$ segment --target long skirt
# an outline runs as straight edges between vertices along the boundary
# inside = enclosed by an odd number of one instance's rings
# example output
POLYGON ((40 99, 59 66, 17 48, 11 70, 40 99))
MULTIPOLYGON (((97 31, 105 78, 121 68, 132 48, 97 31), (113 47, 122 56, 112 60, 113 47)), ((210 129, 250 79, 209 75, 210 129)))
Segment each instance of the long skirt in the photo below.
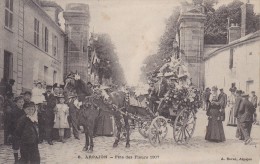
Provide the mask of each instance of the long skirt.
POLYGON ((227 126, 237 126, 237 117, 236 119, 234 115, 235 115, 234 111, 235 112, 233 105, 230 110, 228 124, 227 122, 227 126))
POLYGON ((224 130, 221 118, 221 114, 219 110, 220 109, 210 109, 209 118, 207 129, 206 133, 205 140, 216 142, 222 142, 226 140, 225 137, 224 130))

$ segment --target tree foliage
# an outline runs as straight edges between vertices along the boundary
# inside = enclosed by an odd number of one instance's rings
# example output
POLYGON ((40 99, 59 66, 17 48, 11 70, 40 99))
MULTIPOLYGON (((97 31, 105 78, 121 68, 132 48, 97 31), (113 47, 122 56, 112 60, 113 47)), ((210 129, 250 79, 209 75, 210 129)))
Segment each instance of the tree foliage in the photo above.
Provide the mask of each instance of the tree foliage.
POLYGON ((115 50, 115 47, 109 35, 107 34, 95 34, 97 39, 95 40, 93 40, 93 45, 92 45, 95 50, 97 57, 99 60, 100 61, 95 63, 95 68, 99 78, 99 82, 102 83, 102 79, 104 78, 107 79, 112 78, 112 81, 117 84, 120 85, 124 83, 125 83, 125 79, 122 67, 121 66, 119 63, 119 60, 115 50))
MULTIPOLYGON (((220 6, 219 8, 214 11, 213 9, 212 12, 208 12, 206 13, 207 19, 205 23, 205 34, 204 38, 205 40, 205 44, 226 44, 227 42, 228 26, 228 18, 230 19, 230 23, 234 23, 239 25, 240 27, 241 25, 241 7, 244 3, 239 0, 235 0, 230 3, 229 4, 220 6)), ((249 12, 246 19, 247 19, 247 30, 246 34, 248 34, 256 31, 259 30, 259 23, 258 18, 255 13, 251 13, 249 12)), ((208 0, 205 2, 209 2, 214 0, 208 0)))
MULTIPOLYGON (((204 38, 205 44, 223 44, 227 43, 228 18, 230 19, 230 23, 237 23, 241 26, 241 8, 240 8, 243 3, 239 0, 235 0, 227 5, 223 5, 216 9, 215 10, 215 6, 219 0, 203 0, 203 4, 201 0, 193 0, 193 4, 202 4, 204 7, 206 16, 205 29, 205 33, 204 38)), ((143 62, 144 66, 141 71, 143 72, 141 77, 143 80, 147 80, 147 76, 150 76, 150 72, 154 71, 158 67, 164 63, 163 60, 168 58, 169 56, 173 54, 173 42, 178 31, 179 25, 178 20, 180 13, 180 7, 176 7, 173 11, 172 15, 167 19, 166 23, 166 27, 164 32, 161 37, 157 53, 147 57, 143 62)), ((247 34, 259 30, 259 23, 258 18, 255 13, 247 15, 247 23, 248 29, 247 34)), ((185 1, 184 0, 183 5, 192 5, 185 1)))

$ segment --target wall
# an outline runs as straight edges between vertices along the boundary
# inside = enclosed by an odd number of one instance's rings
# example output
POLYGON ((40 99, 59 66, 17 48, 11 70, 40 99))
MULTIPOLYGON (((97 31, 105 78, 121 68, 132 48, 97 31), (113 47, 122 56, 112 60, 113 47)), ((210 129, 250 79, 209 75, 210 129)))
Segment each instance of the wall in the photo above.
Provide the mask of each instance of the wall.
MULTIPOLYGON (((16 82, 14 86, 13 87, 13 92, 17 94, 21 93, 22 83, 22 54, 23 48, 22 50, 23 44, 23 1, 18 0, 14 0, 13 3, 13 16, 12 29, 9 29, 5 27, 5 1, 1 0, 3 1, 0 1, 0 17, 1 15, 0 24, 0 75, 0 79, 1 81, 3 77, 4 65, 4 51, 8 51, 8 52, 12 53, 13 61, 13 66, 12 77, 16 82)), ((3 84, 1 84, 0 88, 3 88, 3 84)))
POLYGON ((236 83, 237 88, 250 93, 253 89, 260 97, 260 82, 259 84, 260 78, 260 50, 259 46, 260 40, 258 36, 257 40, 253 40, 237 45, 235 45, 217 53, 213 56, 205 61, 205 83, 206 87, 211 87, 216 85, 220 88, 224 88, 227 93, 230 87, 231 87, 231 83, 236 83), (232 51, 233 48, 233 52, 234 56, 233 59, 234 63, 234 67, 231 69, 229 69, 230 52, 232 51), (249 88, 247 84, 251 82, 252 82, 249 88))
POLYGON ((47 14, 42 11, 38 6, 31 2, 25 6, 25 17, 24 21, 26 26, 24 32, 24 56, 23 60, 29 62, 27 61, 31 61, 31 64, 26 64, 24 65, 23 88, 25 90, 29 90, 32 88, 34 80, 45 80, 49 85, 53 85, 53 72, 55 71, 57 72, 56 83, 63 83, 63 68, 64 46, 64 34, 61 30, 47 14), (39 46, 34 45, 34 21, 35 17, 39 22, 39 46), (44 47, 44 27, 47 27, 49 32, 48 43, 48 52, 45 52, 44 47), (52 47, 53 41, 53 35, 57 35, 58 45, 58 55, 54 56, 52 47), (44 66, 48 67, 47 76, 44 76, 44 66))

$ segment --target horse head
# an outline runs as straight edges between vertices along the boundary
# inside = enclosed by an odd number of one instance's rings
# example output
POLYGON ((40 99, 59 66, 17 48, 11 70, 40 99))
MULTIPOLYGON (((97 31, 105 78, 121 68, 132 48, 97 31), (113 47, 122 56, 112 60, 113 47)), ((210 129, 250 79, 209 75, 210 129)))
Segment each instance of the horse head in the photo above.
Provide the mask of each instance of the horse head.
POLYGON ((83 101, 86 96, 89 96, 93 94, 92 89, 87 86, 85 82, 81 79, 80 80, 80 75, 77 73, 70 73, 70 74, 66 76, 65 81, 65 85, 64 90, 69 93, 68 94, 72 93, 76 93, 78 97, 79 101, 83 101))

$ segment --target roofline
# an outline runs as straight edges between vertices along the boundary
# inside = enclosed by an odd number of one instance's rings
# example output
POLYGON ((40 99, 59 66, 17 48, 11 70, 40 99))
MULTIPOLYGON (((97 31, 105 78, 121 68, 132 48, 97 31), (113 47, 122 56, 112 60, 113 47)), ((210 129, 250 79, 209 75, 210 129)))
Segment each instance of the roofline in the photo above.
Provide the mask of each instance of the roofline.
POLYGON ((58 26, 58 24, 45 12, 41 6, 34 1, 33 0, 29 0, 29 4, 31 2, 39 8, 41 12, 45 13, 44 14, 47 18, 48 19, 52 22, 53 25, 54 23, 55 28, 59 28, 57 29, 63 34, 61 35, 65 35, 65 31, 63 29, 62 30, 60 26, 58 26))
MULTIPOLYGON (((260 40, 260 36, 258 34, 257 36, 253 36, 244 40, 238 41, 234 41, 232 44, 232 42, 229 44, 225 45, 222 47, 218 49, 213 51, 214 52, 209 53, 209 55, 203 59, 205 61, 218 54, 215 53, 221 52, 227 49, 228 48, 232 47, 237 46, 246 42, 252 41, 256 40, 254 41, 260 40)), ((260 32, 260 31, 258 31, 254 33, 260 32)))

